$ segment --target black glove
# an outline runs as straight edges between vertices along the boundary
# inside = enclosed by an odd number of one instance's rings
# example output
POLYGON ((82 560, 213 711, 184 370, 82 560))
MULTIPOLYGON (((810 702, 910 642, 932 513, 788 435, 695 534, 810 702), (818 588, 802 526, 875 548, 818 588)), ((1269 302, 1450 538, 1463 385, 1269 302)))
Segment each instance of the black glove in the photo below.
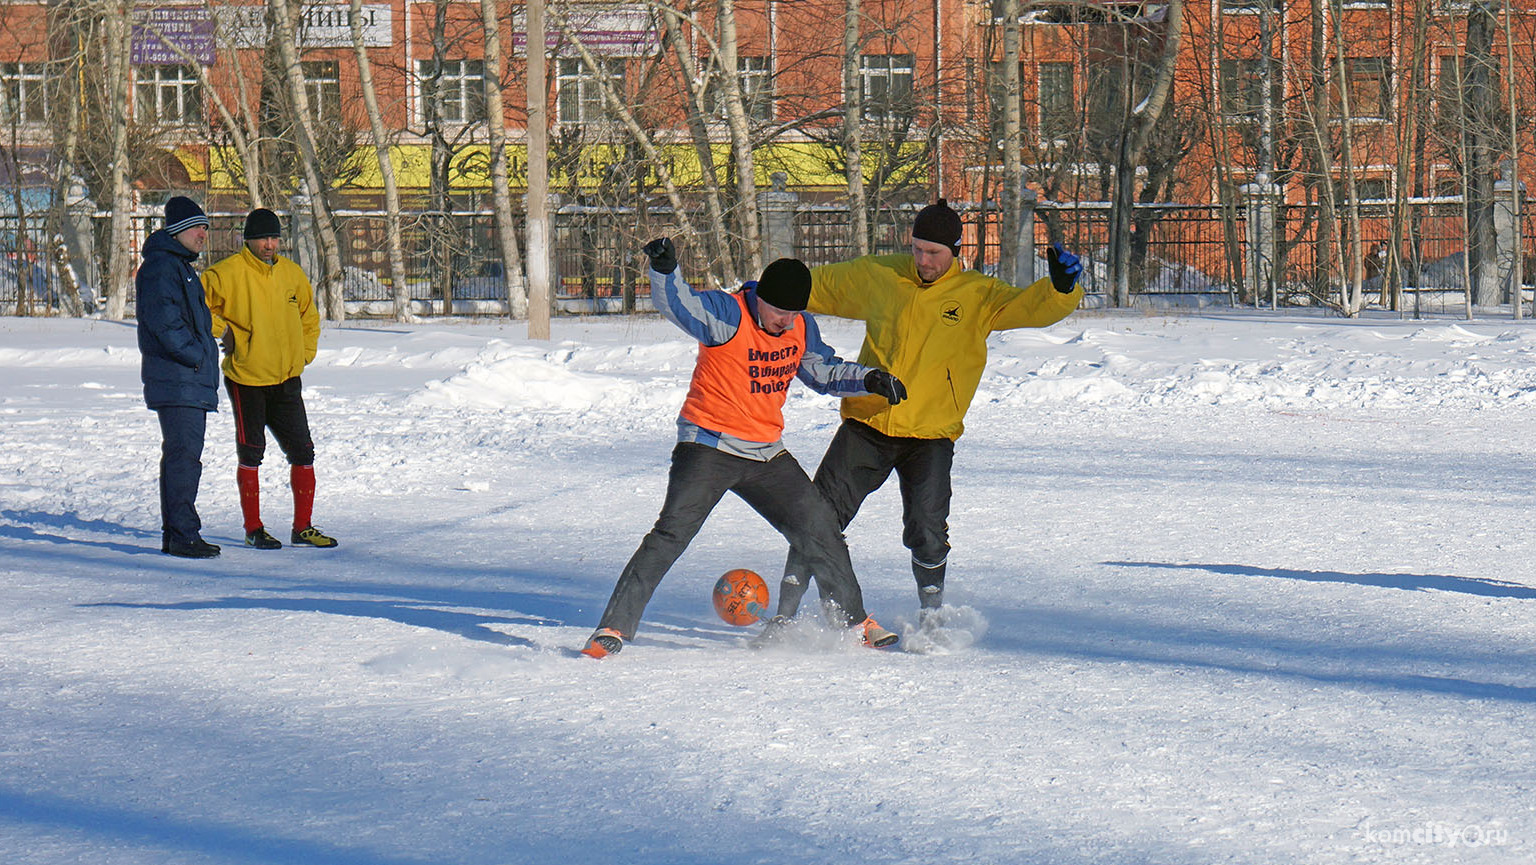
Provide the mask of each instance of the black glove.
POLYGON ((643 247, 643 251, 649 258, 651 268, 660 274, 671 274, 677 267, 676 251, 672 242, 669 237, 662 237, 651 241, 643 247))
POLYGON ((1082 269, 1079 257, 1065 250, 1059 242, 1047 249, 1048 271, 1054 288, 1061 293, 1071 293, 1082 269))
POLYGON ((865 388, 869 393, 884 397, 892 405, 900 404, 907 396, 907 391, 905 386, 898 378, 886 371, 875 369, 866 374, 864 381, 865 388))

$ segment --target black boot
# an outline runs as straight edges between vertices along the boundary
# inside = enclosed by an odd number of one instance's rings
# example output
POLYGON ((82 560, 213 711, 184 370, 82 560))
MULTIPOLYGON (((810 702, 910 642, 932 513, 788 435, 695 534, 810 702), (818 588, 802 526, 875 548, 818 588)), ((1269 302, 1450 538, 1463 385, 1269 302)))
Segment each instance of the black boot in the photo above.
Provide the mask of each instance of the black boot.
POLYGON ((923 565, 914 559, 912 563, 912 571, 918 587, 920 606, 920 621, 924 619, 943 606, 943 594, 946 571, 946 563, 930 566, 923 565))

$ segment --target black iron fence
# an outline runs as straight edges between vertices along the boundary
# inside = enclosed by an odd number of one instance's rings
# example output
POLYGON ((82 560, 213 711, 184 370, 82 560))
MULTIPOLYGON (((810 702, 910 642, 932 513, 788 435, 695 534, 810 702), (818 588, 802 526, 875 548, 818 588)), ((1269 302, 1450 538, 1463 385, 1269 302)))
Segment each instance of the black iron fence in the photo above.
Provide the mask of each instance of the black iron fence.
MULTIPOLYGON (((1337 244, 1318 244, 1319 232, 1341 233, 1318 220, 1319 210, 1286 204, 1277 213, 1276 291, 1255 297, 1245 286, 1245 227, 1240 213, 1214 206, 1158 205, 1136 207, 1130 265, 1131 297, 1155 303, 1316 305, 1337 300, 1344 277, 1337 244)), ((553 305, 563 313, 606 313, 649 309, 649 284, 637 252, 646 240, 675 224, 668 212, 566 206, 552 214, 553 305)), ((401 214, 407 296, 416 314, 505 314, 507 290, 492 216, 483 212, 401 214)), ((77 238, 68 240, 43 220, 0 217, 0 315, 82 314, 97 311, 102 301, 100 266, 109 238, 109 217, 98 214, 91 232, 95 254, 83 253, 77 238)), ((1416 200, 1409 211, 1401 255, 1402 306, 1409 311, 1451 312, 1464 306, 1464 215, 1459 200, 1416 200)), ((395 291, 388 263, 385 216, 377 212, 343 211, 336 213, 348 314, 392 314, 395 291)), ((1108 287, 1109 206, 1103 204, 1042 205, 1035 210, 1036 274, 1043 275, 1045 246, 1058 240, 1085 260, 1083 283, 1091 295, 1102 295, 1108 287)), ((850 259, 855 249, 846 207, 802 204, 793 211, 792 232, 796 255, 812 265, 850 259)), ((1362 207, 1360 226, 1365 250, 1365 300, 1382 307, 1394 302, 1382 289, 1392 231, 1392 207, 1384 203, 1362 207)), ((1000 256, 1001 216, 995 208, 958 205, 967 226, 966 263, 983 270, 995 270, 1000 256)), ((915 205, 883 210, 873 229, 874 253, 904 251, 915 205)), ((214 213, 205 263, 239 251, 243 214, 214 213)), ((297 231, 289 231, 285 252, 304 261, 314 245, 301 217, 297 231), (294 237, 311 249, 294 249, 294 237)), ((158 214, 135 215, 131 243, 136 250, 160 221, 158 214)), ((703 266, 698 246, 679 238, 690 273, 703 266)), ((1525 250, 1536 249, 1531 219, 1522 219, 1525 250)), ((1525 285, 1536 281, 1536 260, 1523 267, 1525 285)), ((514 229, 521 244, 526 236, 520 215, 514 229)), ((1525 202, 1521 212, 1530 213, 1536 202, 1525 202)))

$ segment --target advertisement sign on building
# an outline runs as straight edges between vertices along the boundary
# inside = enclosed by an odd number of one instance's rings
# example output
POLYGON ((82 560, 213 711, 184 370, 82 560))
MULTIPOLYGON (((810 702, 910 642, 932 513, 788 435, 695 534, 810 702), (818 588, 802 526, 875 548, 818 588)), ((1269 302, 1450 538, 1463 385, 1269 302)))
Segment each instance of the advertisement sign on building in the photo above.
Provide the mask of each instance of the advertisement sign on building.
MULTIPOLYGON (((352 47, 350 23, 350 9, 348 5, 328 4, 305 6, 296 24, 298 45, 303 48, 352 47)), ((266 45, 270 32, 265 5, 221 7, 216 13, 220 31, 226 42, 239 48, 259 48, 266 45)), ((365 47, 386 47, 393 44, 392 6, 386 5, 364 5, 361 10, 362 35, 365 47)))
POLYGON ((215 65, 215 27, 211 11, 203 6, 136 9, 131 37, 131 63, 135 65, 171 65, 188 63, 190 59, 205 66, 215 65))
MULTIPOLYGON (((645 8, 630 7, 626 8, 567 6, 564 10, 566 19, 578 39, 593 55, 611 57, 634 57, 652 55, 660 50, 659 40, 652 14, 645 8)), ((578 48, 555 27, 550 27, 546 36, 547 53, 564 57, 579 56, 578 48)), ((525 52, 527 43, 526 14, 520 11, 514 12, 512 24, 513 50, 517 55, 525 52)))

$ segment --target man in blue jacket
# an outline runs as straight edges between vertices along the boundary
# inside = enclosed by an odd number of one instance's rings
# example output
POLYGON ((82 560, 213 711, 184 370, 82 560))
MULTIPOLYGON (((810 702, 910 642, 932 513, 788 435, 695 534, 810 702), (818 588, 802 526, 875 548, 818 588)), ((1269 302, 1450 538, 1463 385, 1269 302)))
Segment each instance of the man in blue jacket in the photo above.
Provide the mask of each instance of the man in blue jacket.
POLYGON ((210 558, 220 555, 220 548, 200 538, 201 522, 195 506, 200 481, 207 412, 216 410, 219 376, 219 352, 212 334, 211 316, 199 276, 191 265, 206 247, 209 221, 200 207, 187 197, 175 196, 165 205, 165 226, 146 239, 136 280, 137 337, 142 357, 141 375, 147 407, 157 412, 162 433, 159 485, 162 516, 162 552, 185 558, 210 558))

